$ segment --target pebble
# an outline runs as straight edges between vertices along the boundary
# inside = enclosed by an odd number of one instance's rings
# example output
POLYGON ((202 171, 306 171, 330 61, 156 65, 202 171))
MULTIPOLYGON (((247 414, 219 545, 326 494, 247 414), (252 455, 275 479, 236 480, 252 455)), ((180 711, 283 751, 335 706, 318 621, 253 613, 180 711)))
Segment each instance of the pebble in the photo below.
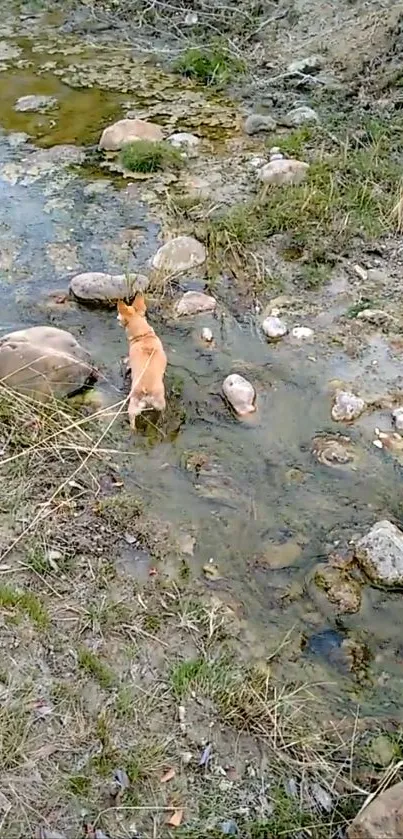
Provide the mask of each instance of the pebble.
POLYGON ((320 121, 315 110, 307 106, 301 106, 293 109, 289 111, 284 119, 285 124, 291 127, 298 127, 305 124, 320 121))
POLYGON ((256 400, 256 393, 254 388, 251 383, 242 376, 235 373, 227 376, 223 383, 222 389, 224 394, 236 413, 240 416, 245 416, 256 411, 255 398, 256 400))
POLYGON ((238 828, 237 824, 234 820, 230 819, 222 822, 220 826, 221 832, 225 835, 229 835, 234 836, 238 835, 238 828))
POLYGON ((276 121, 270 115, 256 114, 251 114, 246 119, 244 125, 244 129, 247 134, 252 135, 262 132, 269 132, 276 129, 276 121))
POLYGON ((312 786, 311 791, 313 797, 318 805, 324 810, 328 813, 330 813, 333 807, 333 800, 331 796, 319 783, 315 782, 312 786))
POLYGON ((392 413, 392 421, 394 426, 397 431, 403 431, 403 407, 399 407, 395 409, 394 409, 392 413))
POLYGON ((313 74, 319 71, 323 63, 323 57, 319 55, 315 54, 316 55, 311 55, 301 59, 297 59, 293 61, 289 64, 287 69, 290 74, 297 74, 301 73, 306 74, 313 74))
POLYGON ((381 326, 391 319, 391 316, 386 312, 380 309, 362 309, 357 315, 357 320, 362 320, 375 326, 381 326))
POLYGON ((308 340, 312 339, 314 335, 314 331, 308 327, 301 326, 299 327, 294 327, 292 330, 292 336, 298 340, 308 340))
POLYGON ((354 264, 354 270, 357 275, 362 281, 366 281, 367 277, 367 270, 357 263, 355 266, 354 264))
POLYGON ((334 403, 331 412, 332 419, 335 421, 341 421, 350 422, 359 417, 365 408, 365 403, 363 399, 349 391, 341 390, 336 391, 334 403))
POLYGON ((369 578, 376 584, 401 587, 403 583, 403 532, 395 525, 386 519, 375 523, 365 536, 356 543, 355 550, 355 557, 369 578))
POLYGON ((262 325, 262 329, 264 333, 268 338, 273 340, 278 339, 286 335, 288 330, 285 322, 276 316, 269 316, 263 321, 262 325))
POLYGON ((215 298, 202 292, 192 291, 190 290, 185 292, 175 306, 175 313, 180 316, 197 314, 203 312, 211 312, 215 310, 217 302, 215 298))
POLYGON ((207 343, 212 343, 214 339, 213 334, 211 329, 207 327, 202 328, 201 336, 202 340, 206 342, 207 343))
POLYGON ((185 151, 189 155, 194 155, 196 152, 196 150, 200 143, 200 139, 195 135, 190 133, 184 132, 179 132, 169 136, 167 139, 170 144, 175 148, 185 151))

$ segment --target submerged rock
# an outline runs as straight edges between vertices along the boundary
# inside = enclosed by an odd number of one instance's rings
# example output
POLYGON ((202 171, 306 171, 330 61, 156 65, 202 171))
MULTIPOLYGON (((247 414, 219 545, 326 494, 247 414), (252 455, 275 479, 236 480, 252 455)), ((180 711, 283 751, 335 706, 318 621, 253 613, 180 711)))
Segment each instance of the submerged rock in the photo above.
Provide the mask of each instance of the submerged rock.
POLYGON ((2 40, 0 42, 0 61, 10 60, 17 58, 21 55, 22 49, 18 46, 14 44, 10 44, 8 41, 2 40))
POLYGON ((157 142, 163 140, 163 134, 162 129, 158 125, 139 119, 122 119, 104 129, 99 142, 99 148, 106 151, 119 151, 122 147, 125 144, 139 140, 146 140, 152 142, 157 142))
POLYGON ((269 132, 275 130, 276 126, 276 122, 272 116, 255 113, 257 114, 250 114, 246 119, 244 125, 244 129, 247 134, 252 135, 262 132, 269 132))
POLYGON ((79 274, 72 278, 69 288, 72 295, 83 303, 97 303, 106 305, 113 304, 119 299, 130 299, 138 291, 143 291, 147 288, 148 282, 147 276, 139 275, 115 275, 99 272, 89 272, 79 274))
POLYGON ((355 817, 347 832, 347 839, 396 839, 403 836, 403 782, 399 782, 388 789, 381 792, 355 817))
POLYGON ((19 112, 44 112, 58 107, 58 101, 54 96, 38 95, 26 95, 18 99, 15 105, 15 110, 19 112))
POLYGON ((286 325, 283 320, 276 316, 269 316, 265 318, 262 324, 262 329, 264 333, 268 338, 273 340, 278 339, 286 335, 288 330, 286 325))
POLYGON ((324 590, 330 602, 337 605, 339 612, 343 614, 359 612, 361 604, 361 589, 359 583, 340 569, 329 566, 325 566, 317 570, 315 577, 315 581, 318 586, 324 590))
POLYGON ((298 127, 302 125, 307 123, 318 122, 319 120, 316 111, 311 108, 307 106, 303 106, 295 108, 288 112, 284 120, 285 124, 291 127, 298 127))
POLYGON ((95 379, 96 374, 89 355, 69 332, 49 326, 37 326, 13 332, 0 339, 0 380, 5 380, 8 387, 35 398, 44 401, 48 396, 62 397, 70 395, 95 379))
POLYGON ((395 525, 386 519, 375 523, 368 533, 355 544, 355 557, 367 575, 374 583, 391 587, 403 585, 403 532, 395 525))
POLYGON ((172 239, 159 248, 152 261, 153 268, 168 274, 179 274, 201 265, 206 261, 207 254, 204 245, 194 238, 189 236, 179 236, 172 239))
POLYGON ((339 435, 337 436, 318 436, 312 439, 312 452, 318 462, 325 466, 332 467, 343 466, 354 461, 354 457, 353 444, 349 437, 339 435))
POLYGON ((175 306, 175 311, 177 315, 192 315, 203 312, 211 312, 215 310, 217 302, 215 298, 202 292, 192 291, 186 291, 175 306))
POLYGON ((332 419, 335 421, 340 421, 351 422, 361 415, 365 408, 365 403, 363 399, 349 391, 337 390, 335 396, 334 403, 331 412, 332 419))
POLYGON ((251 383, 242 376, 236 373, 228 375, 222 384, 223 392, 226 398, 233 408, 236 413, 240 416, 245 416, 256 411, 256 393, 254 388, 251 383))

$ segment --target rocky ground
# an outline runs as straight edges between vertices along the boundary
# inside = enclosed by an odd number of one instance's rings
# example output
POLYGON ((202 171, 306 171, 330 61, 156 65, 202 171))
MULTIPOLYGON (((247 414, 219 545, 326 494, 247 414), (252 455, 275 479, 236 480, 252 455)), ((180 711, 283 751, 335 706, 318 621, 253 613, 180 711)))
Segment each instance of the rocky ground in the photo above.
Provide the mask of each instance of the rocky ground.
MULTIPOLYGON (((360 469, 374 450, 400 474, 402 451, 401 341, 402 217, 401 22, 397 5, 301 3, 270 8, 233 6, 233 28, 227 32, 227 11, 197 1, 190 10, 174 3, 167 16, 164 3, 77 3, 41 16, 32 4, 3 20, 0 45, 5 97, 13 75, 29 70, 40 86, 13 97, 1 118, 12 151, 0 170, 3 189, 38 190, 59 235, 45 250, 59 287, 20 315, 27 329, 0 340, 1 404, 0 706, 0 831, 11 837, 116 839, 122 837, 318 837, 375 837, 377 819, 384 833, 400 835, 402 822, 400 787, 403 751, 400 707, 391 700, 383 719, 361 714, 357 705, 369 685, 381 691, 401 665, 401 647, 374 649, 356 633, 340 637, 346 616, 358 614, 374 589, 379 595, 376 608, 398 613, 403 575, 403 539, 399 504, 369 503, 364 514, 372 524, 358 534, 330 533, 303 584, 318 613, 332 616, 332 627, 311 636, 290 630, 279 643, 255 632, 215 559, 193 574, 196 536, 153 514, 141 484, 126 479, 137 456, 125 421, 126 397, 103 400, 99 392, 63 402, 61 398, 101 375, 90 355, 72 335, 49 329, 49 324, 77 333, 123 295, 145 286, 168 336, 188 321, 204 353, 221 340, 218 317, 253 323, 254 333, 275 352, 298 353, 299 364, 342 356, 352 376, 326 382, 329 429, 318 429, 311 441, 312 467, 339 474, 360 469), (147 223, 161 226, 149 260, 143 259, 143 229, 127 228, 106 245, 96 226, 107 201, 115 214, 117 185, 128 213, 141 201, 148 207, 147 223), (218 35, 226 40, 208 83, 167 73, 179 56, 188 77, 195 63, 185 52, 192 42, 208 43, 218 35), (85 176, 86 229, 94 225, 105 271, 92 271, 67 191, 85 176), (355 684, 319 685, 308 655, 320 648, 355 684), (126 132, 137 132, 160 148, 156 171, 139 171, 138 148, 122 154, 126 132), (68 96, 59 83, 84 95, 80 118, 72 119, 68 96), (391 520, 376 521, 375 507, 391 520)), ((240 362, 218 385, 225 398, 213 420, 233 415, 245 423, 262 409, 264 368, 240 362)), ((238 490, 201 449, 186 453, 180 467, 202 490, 231 503, 238 490)), ((301 545, 289 538, 245 558, 249 566, 297 570, 301 545)), ((1 229, 0 269, 12 280, 23 242, 1 229)), ((172 383, 171 415, 159 429, 174 439, 183 422, 180 386, 172 383)), ((275 598, 278 614, 302 594, 296 574, 275 598)), ((301 471, 294 465, 283 482, 304 483, 301 471)))

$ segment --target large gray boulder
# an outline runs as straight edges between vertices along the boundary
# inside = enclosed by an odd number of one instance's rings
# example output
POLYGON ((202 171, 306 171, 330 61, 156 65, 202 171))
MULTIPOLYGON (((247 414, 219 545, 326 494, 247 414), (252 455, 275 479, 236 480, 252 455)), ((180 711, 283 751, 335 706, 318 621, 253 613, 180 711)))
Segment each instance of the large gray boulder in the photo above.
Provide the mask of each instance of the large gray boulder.
POLYGON ((398 839, 403 836, 403 782, 399 782, 375 797, 353 821, 347 832, 348 839, 398 839))
POLYGON ((374 583, 389 586, 403 586, 403 532, 395 525, 386 519, 375 523, 366 535, 358 541, 355 547, 355 555, 359 563, 367 575, 374 583))
POLYGON ((106 306, 115 304, 118 299, 131 299, 137 291, 145 291, 148 284, 148 278, 142 275, 116 275, 100 272, 88 272, 79 274, 72 278, 70 285, 70 293, 82 303, 106 305, 106 306))
POLYGON ((97 376, 88 353, 69 332, 50 326, 36 326, 10 333, 0 339, 0 385, 12 389, 44 402, 49 396, 62 397, 70 395, 95 380, 97 376))

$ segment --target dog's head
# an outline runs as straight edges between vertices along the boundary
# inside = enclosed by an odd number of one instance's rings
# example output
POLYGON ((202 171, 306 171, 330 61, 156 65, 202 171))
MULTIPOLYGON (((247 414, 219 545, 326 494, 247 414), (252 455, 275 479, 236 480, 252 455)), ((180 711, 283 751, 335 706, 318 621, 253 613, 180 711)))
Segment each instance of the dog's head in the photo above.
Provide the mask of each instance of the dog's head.
POLYGON ((130 306, 120 299, 117 304, 118 313, 117 318, 120 323, 125 327, 133 317, 137 315, 138 316, 145 317, 146 311, 146 306, 144 296, 141 294, 137 294, 131 304, 130 306))

